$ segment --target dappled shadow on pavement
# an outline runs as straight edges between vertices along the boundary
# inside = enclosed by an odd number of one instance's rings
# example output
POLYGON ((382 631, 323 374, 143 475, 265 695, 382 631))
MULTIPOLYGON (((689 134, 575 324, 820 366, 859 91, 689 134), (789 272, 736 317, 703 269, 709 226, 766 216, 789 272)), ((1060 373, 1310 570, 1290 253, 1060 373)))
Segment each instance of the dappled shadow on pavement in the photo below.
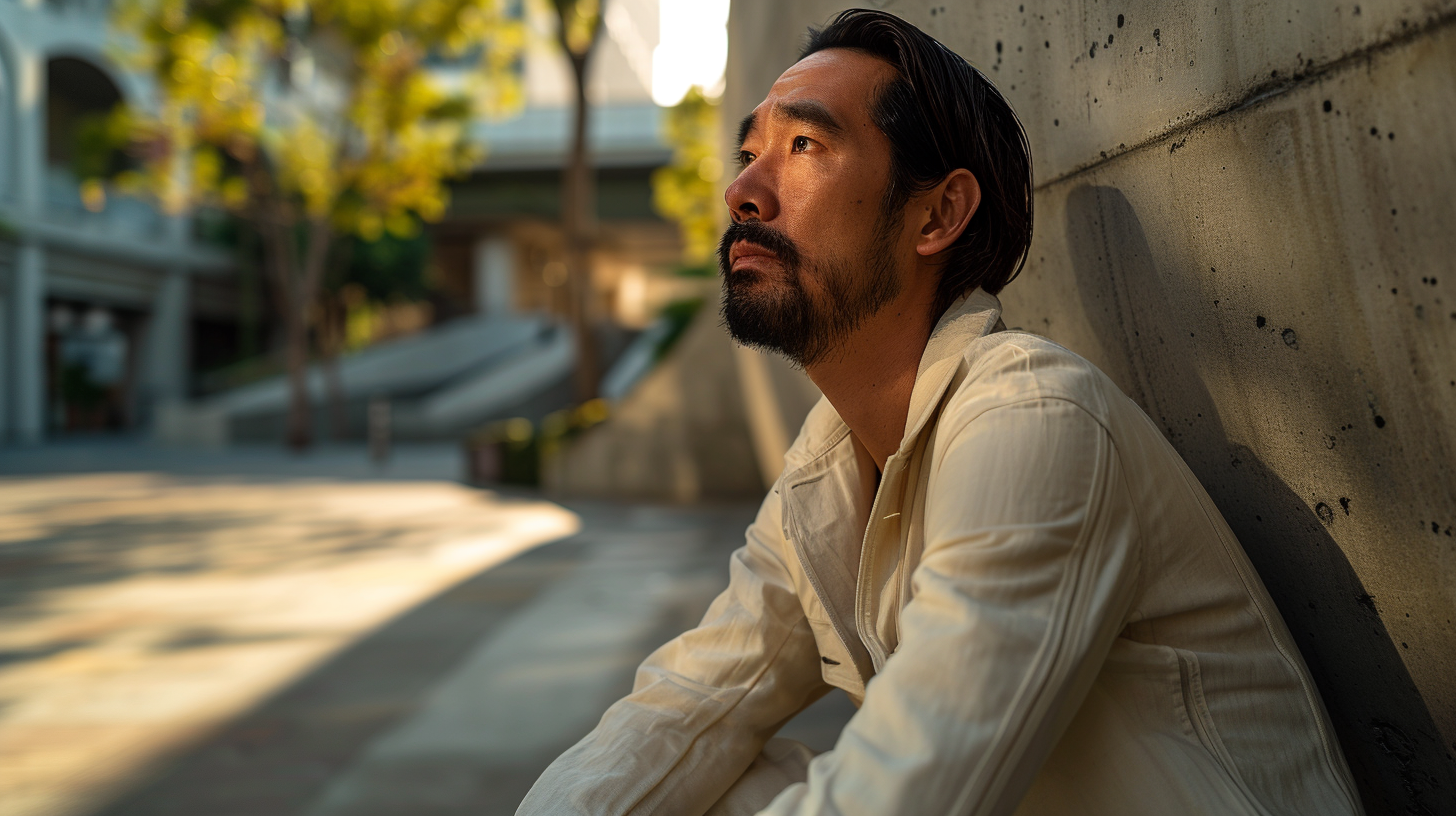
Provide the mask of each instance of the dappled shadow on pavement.
MULTIPOLYGON (((574 505, 584 531, 472 576, 386 624, 263 703, 197 742, 146 781, 91 813, 95 816, 166 816, 170 814, 345 816, 511 814, 547 764, 589 730, 612 701, 629 691, 635 667, 653 648, 697 622, 726 582, 728 555, 740 544, 753 507, 668 508, 574 505)), ((782 733, 828 750, 854 709, 842 694, 827 698, 789 725, 782 733)))
MULTIPOLYGON (((529 495, 509 497, 443 482, 384 482, 115 472, 0 478, 0 766, 0 799, 12 816, 161 816, 165 814, 343 816, 511 813, 547 763, 591 728, 609 704, 630 690, 635 668, 655 647, 696 623, 727 580, 728 558, 755 512, 748 504, 673 508, 611 504, 552 505, 529 495)), ((827 750, 854 709, 840 693, 826 698, 787 726, 784 734, 827 750)))
POLYGON ((578 565, 585 545, 579 541, 568 541, 537 549, 460 583, 381 628, 252 711, 235 720, 179 758, 164 773, 116 803, 97 812, 113 816, 161 816, 165 814, 303 814, 333 778, 344 772, 371 740, 418 709, 428 691, 462 659, 474 645, 554 579, 578 565))
POLYGON ((150 771, 156 762, 281 687, 377 627, 467 577, 576 530, 577 518, 560 507, 529 498, 513 499, 444 482, 391 483, 228 479, 115 473, 0 479, 0 768, 0 801, 7 816, 83 813, 150 771))

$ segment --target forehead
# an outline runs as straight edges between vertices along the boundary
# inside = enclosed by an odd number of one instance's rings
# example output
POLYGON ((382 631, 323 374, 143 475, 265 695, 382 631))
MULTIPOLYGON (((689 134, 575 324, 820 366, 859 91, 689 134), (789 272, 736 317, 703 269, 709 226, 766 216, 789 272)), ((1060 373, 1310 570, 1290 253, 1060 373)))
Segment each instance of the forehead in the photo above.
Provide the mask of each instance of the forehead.
POLYGON ((751 114, 755 120, 763 121, 779 106, 787 103, 808 101, 820 103, 834 113, 837 119, 851 125, 870 124, 870 104, 879 88, 894 78, 895 70, 890 64, 879 58, 860 51, 838 48, 832 48, 814 53, 794 64, 778 78, 763 101, 751 114))

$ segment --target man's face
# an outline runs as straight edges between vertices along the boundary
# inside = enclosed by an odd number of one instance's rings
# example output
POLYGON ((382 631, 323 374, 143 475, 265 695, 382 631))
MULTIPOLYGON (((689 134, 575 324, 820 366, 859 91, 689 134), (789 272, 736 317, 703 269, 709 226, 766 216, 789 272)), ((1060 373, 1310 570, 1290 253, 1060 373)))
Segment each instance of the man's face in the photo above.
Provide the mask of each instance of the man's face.
POLYGON ((740 160, 744 167, 725 195, 734 222, 724 234, 719 253, 725 289, 724 316, 731 334, 741 342, 779 352, 797 364, 809 366, 829 355, 844 336, 901 292, 901 266, 913 251, 905 245, 903 209, 886 210, 886 190, 890 175, 890 144, 869 115, 880 88, 895 78, 894 70, 884 61, 855 51, 830 49, 809 56, 786 71, 743 124, 740 160))

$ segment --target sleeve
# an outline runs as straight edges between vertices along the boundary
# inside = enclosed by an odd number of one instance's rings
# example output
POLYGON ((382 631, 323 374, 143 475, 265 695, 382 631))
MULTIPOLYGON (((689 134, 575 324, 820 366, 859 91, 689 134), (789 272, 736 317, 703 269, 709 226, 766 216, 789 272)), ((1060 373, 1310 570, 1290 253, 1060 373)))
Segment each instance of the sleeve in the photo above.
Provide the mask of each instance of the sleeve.
POLYGON ((1011 815, 1084 698, 1134 602, 1139 560, 1136 520, 1111 437, 1090 414, 1069 401, 1034 399, 997 407, 946 427, 953 432, 928 486, 923 559, 912 574, 913 600, 902 610, 899 646, 867 689, 864 704, 844 730, 834 750, 814 759, 806 782, 789 787, 762 813, 769 816, 902 813, 1001 816, 1011 815))
POLYGON ((712 604, 699 625, 657 649, 638 669, 632 693, 608 708, 597 727, 548 767, 521 804, 517 816, 606 816, 660 814, 699 816, 721 797, 783 723, 827 690, 820 673, 817 646, 784 561, 778 493, 771 491, 747 533, 747 542, 731 557, 729 586, 712 604))

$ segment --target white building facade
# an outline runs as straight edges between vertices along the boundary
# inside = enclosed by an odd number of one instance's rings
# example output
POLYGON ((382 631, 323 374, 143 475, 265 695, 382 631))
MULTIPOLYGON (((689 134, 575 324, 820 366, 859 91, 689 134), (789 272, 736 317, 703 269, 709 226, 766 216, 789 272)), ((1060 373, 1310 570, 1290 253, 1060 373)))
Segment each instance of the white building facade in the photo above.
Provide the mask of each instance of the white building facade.
POLYGON ((199 311, 230 312, 231 254, 193 239, 191 219, 166 218, 142 202, 114 196, 102 206, 85 207, 70 160, 80 122, 88 115, 105 113, 118 102, 145 102, 147 89, 141 79, 118 68, 108 52, 109 1, 99 0, 0 0, 0 442, 35 443, 64 430, 116 429, 139 425, 162 403, 187 397, 191 325, 199 311))

